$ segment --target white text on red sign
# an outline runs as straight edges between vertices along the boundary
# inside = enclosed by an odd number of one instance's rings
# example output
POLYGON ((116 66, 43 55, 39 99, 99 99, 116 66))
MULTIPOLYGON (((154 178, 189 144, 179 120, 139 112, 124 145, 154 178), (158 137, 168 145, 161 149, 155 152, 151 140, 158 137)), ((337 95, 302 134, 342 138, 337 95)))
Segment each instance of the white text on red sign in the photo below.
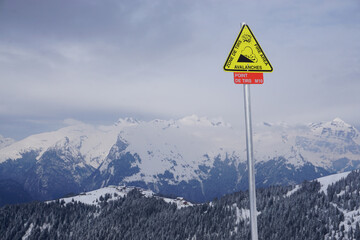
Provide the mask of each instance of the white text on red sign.
POLYGON ((263 77, 263 73, 245 72, 234 72, 234 83, 237 84, 263 84, 264 82, 263 77))

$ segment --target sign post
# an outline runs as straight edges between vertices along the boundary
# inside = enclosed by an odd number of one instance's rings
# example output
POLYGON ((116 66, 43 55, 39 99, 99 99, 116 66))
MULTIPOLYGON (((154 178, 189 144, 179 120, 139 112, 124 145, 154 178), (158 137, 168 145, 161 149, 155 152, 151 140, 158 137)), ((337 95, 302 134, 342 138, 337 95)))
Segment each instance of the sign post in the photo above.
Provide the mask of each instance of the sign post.
POLYGON ((245 83, 244 88, 244 100, 245 114, 246 136, 247 159, 248 165, 248 170, 249 192, 250 210, 250 214, 251 232, 252 240, 258 240, 257 216, 256 201, 256 191, 255 180, 254 165, 253 152, 252 129, 251 113, 250 94, 250 85, 245 83))
POLYGON ((256 39, 248 26, 243 22, 241 30, 228 56, 223 68, 226 71, 234 72, 234 80, 235 84, 244 84, 244 101, 245 115, 246 137, 247 158, 248 166, 249 190, 250 212, 251 236, 251 240, 258 240, 257 218, 256 199, 255 177, 253 153, 252 128, 251 114, 250 93, 250 84, 263 84, 263 72, 272 72, 273 69, 256 39))

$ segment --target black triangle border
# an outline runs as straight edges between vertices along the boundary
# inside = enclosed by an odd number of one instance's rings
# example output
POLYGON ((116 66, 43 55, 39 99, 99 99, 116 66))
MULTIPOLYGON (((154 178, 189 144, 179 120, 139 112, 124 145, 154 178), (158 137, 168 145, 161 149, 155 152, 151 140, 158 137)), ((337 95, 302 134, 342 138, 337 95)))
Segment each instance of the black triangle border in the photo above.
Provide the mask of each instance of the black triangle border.
POLYGON ((273 68, 265 53, 261 47, 261 46, 258 42, 255 36, 248 25, 246 24, 244 24, 241 29, 240 33, 239 33, 227 58, 223 67, 224 72, 225 71, 234 72, 247 72, 245 71, 252 72, 272 72, 273 70, 273 68), (245 70, 231 69, 225 69, 226 64, 228 61, 233 50, 245 27, 246 26, 247 26, 249 30, 252 35, 252 36, 259 47, 264 55, 264 56, 268 62, 271 69, 269 70, 260 70, 262 71, 256 70, 249 70, 243 71, 245 70))

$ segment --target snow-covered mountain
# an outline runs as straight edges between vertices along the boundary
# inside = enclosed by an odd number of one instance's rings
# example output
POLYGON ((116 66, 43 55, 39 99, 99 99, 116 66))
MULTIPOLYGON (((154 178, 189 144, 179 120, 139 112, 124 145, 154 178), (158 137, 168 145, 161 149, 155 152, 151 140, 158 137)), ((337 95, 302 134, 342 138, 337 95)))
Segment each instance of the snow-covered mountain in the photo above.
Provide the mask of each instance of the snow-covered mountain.
POLYGON ((309 162, 315 166, 331 170, 334 166, 334 161, 345 158, 349 160, 359 160, 360 152, 360 139, 358 130, 338 118, 330 122, 320 123, 313 123, 306 126, 298 126, 292 127, 285 124, 274 125, 264 124, 263 128, 259 129, 255 135, 255 142, 257 159, 261 161, 266 161, 266 158, 271 159, 277 156, 286 158, 288 162, 296 166, 302 166, 306 163, 309 162))
POLYGON ((0 149, 6 147, 10 145, 14 142, 14 140, 10 138, 6 138, 1 135, 0 136, 0 149))
MULTIPOLYGON (((167 195, 182 196, 193 201, 211 200, 224 194, 247 188, 247 169, 244 133, 232 127, 220 119, 211 120, 207 118, 193 115, 177 120, 166 120, 140 121, 130 118, 122 119, 110 126, 95 126, 79 123, 55 131, 30 136, 0 149, 0 180, 10 180, 19 184, 35 199, 47 199, 58 198, 70 192, 76 193, 112 185, 119 185, 123 184, 137 186, 167 195)), ((267 186, 273 184, 291 184, 298 183, 305 179, 312 179, 333 173, 354 170, 360 165, 360 137, 357 129, 337 118, 330 122, 294 126, 266 123, 254 126, 254 153, 256 161, 256 178, 258 186, 267 186)))
POLYGON ((124 128, 134 125, 136 122, 130 118, 120 119, 116 124, 109 126, 94 126, 78 122, 73 125, 51 132, 47 132, 30 136, 22 140, 8 145, 5 150, 0 151, 0 163, 10 159, 15 160, 21 158, 24 153, 34 152, 36 155, 36 160, 40 160, 44 153, 50 149, 63 149, 69 151, 76 151, 71 154, 79 154, 83 159, 85 164, 89 165, 95 168, 98 167, 107 155, 110 149, 115 142, 120 131, 124 128), (66 146, 72 148, 67 150, 66 146))

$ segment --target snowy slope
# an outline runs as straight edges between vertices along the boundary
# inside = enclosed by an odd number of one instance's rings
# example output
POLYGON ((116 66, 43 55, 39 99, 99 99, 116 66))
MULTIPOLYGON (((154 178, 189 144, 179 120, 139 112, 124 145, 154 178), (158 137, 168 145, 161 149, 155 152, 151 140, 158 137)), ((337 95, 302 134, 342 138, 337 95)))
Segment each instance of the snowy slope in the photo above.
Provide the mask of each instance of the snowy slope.
MULTIPOLYGON (((331 185, 341 180, 346 178, 351 172, 351 171, 348 172, 338 173, 315 179, 314 180, 314 181, 318 181, 320 183, 321 187, 319 191, 324 193, 327 194, 327 188, 331 185)), ((296 185, 293 189, 288 192, 287 192, 286 196, 289 197, 297 191, 301 189, 301 185, 296 185)))
POLYGON ((6 138, 1 135, 0 136, 0 149, 1 149, 10 145, 14 142, 14 140, 10 138, 6 138))
POLYGON ((330 185, 335 183, 341 180, 341 179, 345 179, 351 172, 343 172, 345 173, 340 173, 327 176, 316 179, 321 184, 321 188, 320 191, 325 192, 323 193, 327 194, 327 189, 330 185))
MULTIPOLYGON (((135 187, 117 186, 109 186, 107 187, 88 192, 84 192, 76 196, 58 199, 61 201, 63 200, 66 204, 73 202, 80 202, 86 204, 93 205, 97 205, 101 203, 101 199, 104 199, 108 195, 110 196, 110 200, 116 200, 124 197, 131 191, 135 189, 135 187)), ((160 197, 155 195, 155 193, 150 190, 146 190, 138 188, 144 197, 155 197, 163 200, 168 203, 176 204, 178 209, 189 206, 193 206, 193 204, 181 198, 171 199, 173 198, 160 197)))
MULTIPOLYGON (((360 223, 360 207, 356 207, 354 203, 352 209, 348 209, 352 207, 343 208, 343 203, 341 200, 337 200, 338 197, 343 197, 347 192, 348 196, 344 199, 346 203, 355 202, 358 195, 359 195, 358 182, 359 178, 355 178, 359 176, 359 169, 352 172, 347 172, 335 174, 320 178, 314 179, 320 183, 321 187, 319 191, 327 194, 328 187, 337 184, 341 181, 345 181, 341 187, 341 191, 334 193, 336 199, 329 197, 331 199, 330 204, 345 215, 340 224, 338 229, 333 229, 333 235, 335 235, 335 239, 355 239, 350 236, 344 235, 344 232, 349 232, 351 227, 353 232, 360 223), (353 174, 353 179, 348 179, 346 182, 346 178, 351 174, 353 174)), ((300 189, 301 189, 301 185, 297 185, 295 188, 287 193, 286 196, 289 197, 294 193, 300 189)))
MULTIPOLYGON (((148 122, 142 122, 139 124, 122 130, 118 136, 127 144, 126 151, 134 155, 138 155, 141 160, 137 163, 137 167, 140 169, 139 173, 126 178, 126 181, 132 181, 143 180, 146 182, 150 182, 154 181, 154 176, 169 171, 174 175, 174 181, 178 182, 183 181, 188 181, 199 177, 196 171, 201 166, 212 167, 215 157, 219 156, 223 160, 228 155, 240 156, 239 139, 231 127, 220 121, 213 122, 205 118, 199 118, 195 115, 175 121, 156 120, 148 122)), ((104 163, 100 168, 100 171, 105 171, 110 163, 113 159, 107 158, 104 163)))

